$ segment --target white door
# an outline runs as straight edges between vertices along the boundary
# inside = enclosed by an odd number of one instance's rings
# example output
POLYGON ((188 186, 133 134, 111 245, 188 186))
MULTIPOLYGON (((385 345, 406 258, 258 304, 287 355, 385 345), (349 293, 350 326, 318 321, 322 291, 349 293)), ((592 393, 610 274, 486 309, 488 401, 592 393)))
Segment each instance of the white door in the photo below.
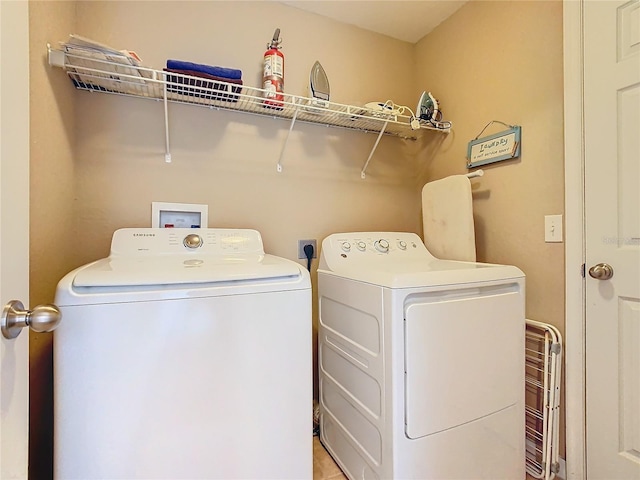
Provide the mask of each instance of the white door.
MULTIPOLYGON (((0 310, 9 300, 16 299, 28 304, 28 259, 29 237, 28 212, 29 188, 28 176, 29 160, 29 88, 28 65, 29 60, 28 39, 28 2, 2 1, 0 3, 0 310)), ((28 332, 24 331, 16 339, 8 340, 0 336, 0 479, 27 479, 28 435, 28 332)))
POLYGON ((587 475, 589 480, 608 479, 640 480, 640 1, 588 1, 584 2, 584 70, 586 270, 586 401, 587 475))

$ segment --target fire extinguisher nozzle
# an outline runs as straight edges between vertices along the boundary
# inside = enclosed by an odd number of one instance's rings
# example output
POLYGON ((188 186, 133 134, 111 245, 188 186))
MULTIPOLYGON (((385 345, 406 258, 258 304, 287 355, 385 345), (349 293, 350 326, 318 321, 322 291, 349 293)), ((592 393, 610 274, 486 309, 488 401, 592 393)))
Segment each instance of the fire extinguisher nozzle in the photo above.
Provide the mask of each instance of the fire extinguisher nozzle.
POLYGON ((272 40, 267 46, 267 48, 276 49, 280 48, 280 46, 279 46, 281 42, 280 38, 280 30, 281 29, 277 28, 274 33, 272 40))

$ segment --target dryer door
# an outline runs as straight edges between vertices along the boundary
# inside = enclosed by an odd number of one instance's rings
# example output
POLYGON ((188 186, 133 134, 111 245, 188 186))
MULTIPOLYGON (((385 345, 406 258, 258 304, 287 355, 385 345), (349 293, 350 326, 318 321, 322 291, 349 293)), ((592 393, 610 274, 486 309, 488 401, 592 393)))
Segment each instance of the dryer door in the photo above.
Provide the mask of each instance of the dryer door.
POLYGON ((524 390, 524 284, 510 283, 508 284, 426 293, 407 297, 405 304, 405 426, 407 437, 414 439, 455 427, 504 409, 523 400, 524 390))

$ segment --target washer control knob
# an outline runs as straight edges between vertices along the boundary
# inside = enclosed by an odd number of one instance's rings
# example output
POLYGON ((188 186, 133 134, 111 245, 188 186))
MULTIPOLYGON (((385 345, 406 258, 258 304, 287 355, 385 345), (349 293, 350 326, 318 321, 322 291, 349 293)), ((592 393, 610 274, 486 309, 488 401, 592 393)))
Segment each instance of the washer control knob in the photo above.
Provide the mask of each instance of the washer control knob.
POLYGON ((343 251, 348 252, 350 251, 351 247, 350 243, 345 241, 346 242, 342 242, 341 247, 343 251))
POLYGON ((384 239, 379 239, 381 240, 377 240, 374 244, 374 248, 375 246, 376 250, 382 253, 388 253, 389 249, 389 245, 388 241, 384 239))
POLYGON ((201 247, 203 243, 202 239, 199 235, 195 234, 189 234, 184 238, 183 243, 184 246, 190 249, 195 249, 201 247))
POLYGON ((402 250, 406 250, 407 246, 407 243, 405 241, 401 240, 399 241, 398 242, 398 247, 402 250))
POLYGON ((365 251, 366 249, 366 243, 363 241, 358 241, 356 244, 357 248, 361 251, 365 251))

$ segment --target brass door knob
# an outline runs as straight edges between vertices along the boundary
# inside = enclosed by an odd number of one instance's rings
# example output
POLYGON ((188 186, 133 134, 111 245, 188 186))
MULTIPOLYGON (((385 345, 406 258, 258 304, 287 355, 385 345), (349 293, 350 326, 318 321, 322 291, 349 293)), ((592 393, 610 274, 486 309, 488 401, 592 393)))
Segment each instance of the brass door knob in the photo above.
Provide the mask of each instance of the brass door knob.
POLYGON ((614 271, 612 267, 608 264, 604 263, 599 263, 589 268, 589 275, 593 278, 599 280, 607 280, 613 277, 614 271))

